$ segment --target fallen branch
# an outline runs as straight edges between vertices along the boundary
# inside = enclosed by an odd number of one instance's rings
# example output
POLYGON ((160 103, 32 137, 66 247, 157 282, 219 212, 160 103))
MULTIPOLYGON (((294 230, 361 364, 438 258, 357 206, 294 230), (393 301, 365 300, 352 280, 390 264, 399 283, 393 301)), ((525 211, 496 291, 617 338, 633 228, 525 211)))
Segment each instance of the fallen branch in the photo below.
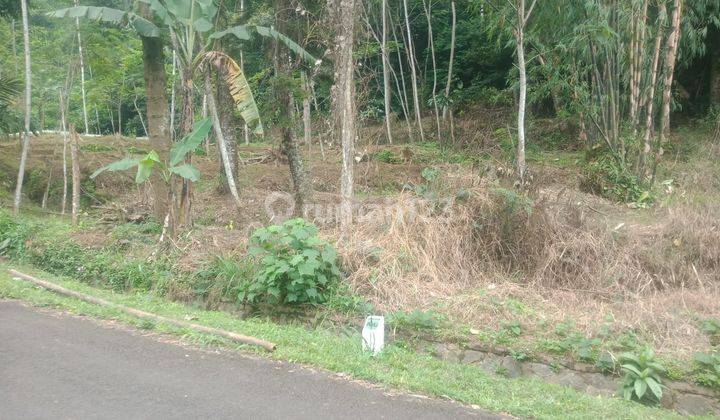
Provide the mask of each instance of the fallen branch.
POLYGON ((148 319, 173 325, 179 327, 192 329, 204 333, 221 336, 240 343, 262 347, 269 351, 276 350, 276 344, 255 338, 234 333, 227 331, 169 318, 117 304, 92 296, 77 292, 14 270, 9 268, 8 272, 14 276, 60 294, 76 298, 91 303, 116 309, 128 314, 144 319, 148 319))

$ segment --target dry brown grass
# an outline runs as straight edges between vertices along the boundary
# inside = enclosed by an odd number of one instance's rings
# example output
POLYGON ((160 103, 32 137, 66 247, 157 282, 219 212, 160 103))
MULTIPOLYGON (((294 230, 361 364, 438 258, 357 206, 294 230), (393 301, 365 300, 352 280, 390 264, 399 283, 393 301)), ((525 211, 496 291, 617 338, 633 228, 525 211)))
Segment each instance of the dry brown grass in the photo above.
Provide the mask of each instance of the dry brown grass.
MULTIPOLYGON (((614 331, 636 331, 663 353, 684 357, 709 345, 707 338, 698 329, 696 320, 720 314, 720 208, 677 203, 656 211, 648 217, 571 189, 555 185, 540 188, 524 208, 523 199, 475 175, 460 171, 451 174, 448 184, 470 186, 472 196, 468 203, 452 205, 450 214, 420 214, 411 219, 401 211, 385 211, 355 225, 339 244, 350 282, 356 292, 366 296, 381 310, 433 309, 446 313, 453 320, 483 328, 497 327, 507 320, 519 320, 529 331, 544 323, 554 324, 569 319, 582 331, 591 335, 611 318, 614 331), (528 309, 523 311, 503 305, 509 299, 519 300, 528 309)), ((398 197, 396 205, 399 209, 412 208, 414 197, 406 194, 398 197)))
MULTIPOLYGON (((453 204, 445 214, 427 203, 418 203, 416 193, 404 192, 386 199, 375 197, 362 200, 364 204, 381 204, 343 234, 331 223, 321 226, 324 235, 337 241, 350 286, 383 311, 420 309, 441 311, 452 320, 480 329, 500 327, 507 320, 521 321, 524 330, 542 336, 543 324, 552 325, 569 319, 585 334, 594 334, 610 320, 615 332, 636 331, 661 353, 683 357, 709 346, 707 338, 698 329, 698 319, 720 316, 720 207, 717 199, 720 186, 720 168, 711 162, 719 152, 703 161, 676 167, 678 186, 671 199, 652 210, 634 210, 582 192, 556 168, 533 168, 537 185, 528 202, 496 187, 508 170, 497 162, 485 170, 453 165, 440 166, 443 177, 431 186, 441 195, 453 197, 461 187, 472 194, 467 202, 453 204), (417 210, 412 218, 406 210, 417 210), (521 302, 522 310, 511 302, 521 302)), ((202 221, 181 244, 187 256, 178 263, 194 269, 213 256, 241 251, 250 226, 267 223, 262 202, 271 191, 291 190, 286 168, 274 163, 244 167, 241 193, 246 207, 235 213, 231 200, 211 188, 196 191, 195 212, 202 221)), ((420 182, 421 164, 390 165, 371 161, 358 164, 358 190, 365 192, 401 188, 404 182, 420 182)), ((337 201, 338 151, 327 150, 327 159, 317 156, 309 163, 318 202, 330 205, 337 201)), ((139 195, 130 176, 98 179, 98 187, 119 199, 137 200, 139 195)), ((88 171, 119 157, 120 153, 94 153, 87 163, 88 171)), ((201 157, 196 161, 204 173, 216 172, 218 163, 201 157)), ((31 166, 43 166, 42 157, 34 156, 31 166)), ((131 142, 113 140, 119 151, 131 142)), ((16 147, 7 143, 2 149, 16 147)))

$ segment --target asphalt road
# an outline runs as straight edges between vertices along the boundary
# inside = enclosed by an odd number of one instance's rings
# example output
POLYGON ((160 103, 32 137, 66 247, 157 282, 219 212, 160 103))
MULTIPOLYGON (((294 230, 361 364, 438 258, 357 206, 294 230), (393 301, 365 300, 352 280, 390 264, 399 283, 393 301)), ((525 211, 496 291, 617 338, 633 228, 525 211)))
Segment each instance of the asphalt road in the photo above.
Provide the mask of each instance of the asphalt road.
POLYGON ((273 419, 303 418, 402 419, 494 418, 494 415, 453 403, 400 394, 391 395, 381 390, 292 364, 252 357, 229 351, 217 352, 181 345, 168 338, 115 326, 109 323, 66 315, 58 312, 27 307, 15 301, 0 301, 0 419, 177 419, 194 418, 273 419))

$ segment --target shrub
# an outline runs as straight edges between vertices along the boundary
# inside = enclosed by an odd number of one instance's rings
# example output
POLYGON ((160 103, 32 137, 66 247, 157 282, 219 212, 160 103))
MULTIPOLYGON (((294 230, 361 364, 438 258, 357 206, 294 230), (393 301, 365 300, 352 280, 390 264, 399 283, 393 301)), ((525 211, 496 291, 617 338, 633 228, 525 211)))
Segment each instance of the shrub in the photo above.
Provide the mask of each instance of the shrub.
POLYGON ((253 280, 238 295, 239 300, 254 304, 258 303, 281 304, 316 304, 325 303, 341 275, 337 265, 337 252, 332 245, 318 237, 318 230, 314 225, 302 219, 291 219, 280 225, 257 229, 251 237, 248 250, 256 265, 256 273, 253 280))
POLYGON ((627 400, 633 400, 644 403, 651 404, 657 404, 662 397, 662 382, 660 376, 666 370, 655 359, 653 351, 649 347, 645 347, 638 355, 627 353, 623 354, 620 358, 621 367, 624 375, 621 381, 621 390, 623 397, 627 400))
POLYGON ((11 215, 8 212, 0 210, 0 255, 7 255, 11 257, 16 257, 23 254, 25 246, 25 241, 30 233, 27 225, 19 223, 13 219, 11 215))
POLYGON ((636 176, 631 173, 626 167, 618 163, 612 156, 606 155, 600 155, 598 158, 590 162, 585 166, 581 186, 586 191, 617 201, 627 203, 633 203, 639 206, 646 206, 652 203, 653 197, 650 191, 643 186, 636 176))
POLYGON ((404 162, 403 157, 399 156, 392 150, 388 149, 384 149, 372 154, 372 158, 376 160, 384 163, 395 164, 399 164, 404 162))
POLYGON ((697 382, 702 385, 717 389, 720 389, 720 351, 714 351, 710 353, 696 353, 693 358, 696 366, 696 373, 697 382))

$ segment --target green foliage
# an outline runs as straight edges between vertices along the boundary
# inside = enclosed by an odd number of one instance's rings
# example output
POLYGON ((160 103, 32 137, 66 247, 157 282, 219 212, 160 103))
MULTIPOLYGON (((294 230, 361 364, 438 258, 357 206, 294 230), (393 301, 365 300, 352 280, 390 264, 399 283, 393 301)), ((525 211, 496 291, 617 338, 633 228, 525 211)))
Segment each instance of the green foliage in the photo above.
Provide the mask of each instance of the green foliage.
POLYGON ((652 203, 654 199, 652 192, 645 187, 635 175, 631 173, 627 167, 618 163, 616 159, 609 155, 604 154, 585 165, 581 187, 587 191, 610 199, 625 203, 631 203, 639 207, 646 207, 652 203))
POLYGON ((170 159, 169 163, 162 162, 158 154, 153 149, 142 158, 135 158, 127 157, 123 159, 109 164, 96 170, 89 178, 93 179, 105 171, 121 171, 130 169, 137 166, 135 182, 140 185, 150 178, 154 168, 160 170, 166 182, 170 182, 171 173, 194 182, 198 181, 201 175, 198 169, 190 163, 181 164, 187 155, 196 149, 207 136, 212 126, 210 118, 206 118, 196 122, 191 132, 178 142, 174 143, 170 151, 170 159))
POLYGON ((414 335, 421 333, 430 333, 441 327, 445 322, 445 318, 440 314, 434 311, 424 311, 416 309, 410 312, 402 311, 396 311, 387 315, 387 324, 392 327, 394 331, 414 335))
POLYGON ((624 375, 621 381, 621 394, 627 400, 633 400, 648 404, 657 404, 662 397, 662 381, 660 376, 665 373, 665 368, 656 361, 654 354, 651 348, 645 347, 639 354, 625 353, 620 357, 621 368, 624 375))
POLYGON ((133 13, 106 7, 82 6, 77 6, 58 10, 48 13, 47 16, 55 18, 85 18, 95 21, 101 21, 123 26, 127 25, 133 27, 140 35, 150 37, 158 37, 160 33, 159 29, 151 22, 133 13))
POLYGON ((25 251, 25 242, 30 233, 30 227, 26 224, 18 223, 15 218, 12 217, 11 214, 3 210, 0 210, 0 255, 6 255, 11 257, 15 257, 23 255, 25 251))
POLYGON ((515 337, 519 337, 522 333, 522 329, 521 324, 517 321, 508 321, 503 324, 503 329, 511 335, 515 337))
POLYGON ((191 288, 195 295, 200 296, 209 300, 208 304, 213 304, 220 300, 225 300, 234 301, 243 290, 248 282, 252 277, 252 267, 247 261, 243 260, 238 261, 232 258, 216 256, 209 264, 196 272, 188 279, 191 288))
POLYGON ((702 319, 700 326, 702 331, 709 336, 712 344, 720 346, 720 318, 708 318, 703 320, 702 319))
POLYGON ((693 360, 696 366, 696 379, 699 384, 720 390, 720 351, 717 350, 709 353, 696 353, 693 358, 693 360))
POLYGON ((395 164, 399 164, 404 162, 404 159, 400 156, 396 154, 393 150, 389 149, 385 149, 372 154, 371 158, 384 163, 395 164))
POLYGON ((348 293, 348 290, 331 295, 326 304, 327 308, 332 311, 342 313, 348 316, 366 316, 371 314, 374 310, 374 306, 361 296, 348 293))
POLYGON ((279 226, 275 225, 258 229, 251 236, 248 250, 257 266, 254 278, 238 296, 239 300, 253 304, 264 303, 275 305, 319 304, 326 302, 331 295, 341 275, 337 265, 338 254, 332 245, 318 237, 317 227, 302 219, 291 219, 279 226))

